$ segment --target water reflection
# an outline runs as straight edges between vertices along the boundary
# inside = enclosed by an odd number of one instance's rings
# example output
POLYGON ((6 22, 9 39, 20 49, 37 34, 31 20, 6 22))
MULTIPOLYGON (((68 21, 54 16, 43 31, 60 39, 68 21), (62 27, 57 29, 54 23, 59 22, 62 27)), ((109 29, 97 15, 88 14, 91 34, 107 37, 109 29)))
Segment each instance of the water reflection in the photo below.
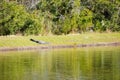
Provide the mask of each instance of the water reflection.
POLYGON ((106 51, 106 47, 104 48, 94 48, 86 49, 88 48, 82 49, 65 49, 61 50, 35 51, 14 52, 0 53, 0 80, 120 80, 120 62, 119 64, 120 58, 120 47, 115 47, 109 48, 108 46, 106 51))

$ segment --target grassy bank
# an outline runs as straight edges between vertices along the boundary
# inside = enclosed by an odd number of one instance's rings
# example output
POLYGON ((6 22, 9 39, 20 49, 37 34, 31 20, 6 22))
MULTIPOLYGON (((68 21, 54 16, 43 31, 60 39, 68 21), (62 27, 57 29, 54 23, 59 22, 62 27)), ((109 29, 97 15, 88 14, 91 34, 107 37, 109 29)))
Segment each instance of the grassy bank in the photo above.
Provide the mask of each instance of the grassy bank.
POLYGON ((82 44, 93 43, 108 42, 120 42, 120 33, 86 33, 84 34, 75 34, 67 35, 63 35, 55 36, 57 35, 45 36, 0 36, 0 47, 16 47, 31 46, 43 46, 43 45, 35 43, 30 41, 30 38, 32 38, 36 40, 40 40, 45 41, 51 43, 49 44, 45 44, 48 45, 60 45, 67 44, 65 45, 72 44, 82 44))

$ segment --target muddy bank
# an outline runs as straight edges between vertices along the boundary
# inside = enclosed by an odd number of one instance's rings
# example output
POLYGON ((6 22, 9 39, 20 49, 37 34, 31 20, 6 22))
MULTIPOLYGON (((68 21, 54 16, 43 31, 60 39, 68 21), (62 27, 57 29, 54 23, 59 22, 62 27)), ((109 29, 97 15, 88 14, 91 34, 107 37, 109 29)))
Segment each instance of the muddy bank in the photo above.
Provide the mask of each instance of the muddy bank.
POLYGON ((12 48, 8 47, 4 48, 5 47, 1 48, 0 49, 1 53, 3 51, 17 51, 30 50, 38 50, 42 49, 40 50, 45 49, 56 49, 69 48, 77 48, 88 47, 92 47, 105 46, 120 46, 120 42, 110 42, 108 43, 102 43, 88 44, 81 44, 67 45, 58 45, 54 46, 56 45, 44 46, 36 46, 24 47, 20 47, 12 48))

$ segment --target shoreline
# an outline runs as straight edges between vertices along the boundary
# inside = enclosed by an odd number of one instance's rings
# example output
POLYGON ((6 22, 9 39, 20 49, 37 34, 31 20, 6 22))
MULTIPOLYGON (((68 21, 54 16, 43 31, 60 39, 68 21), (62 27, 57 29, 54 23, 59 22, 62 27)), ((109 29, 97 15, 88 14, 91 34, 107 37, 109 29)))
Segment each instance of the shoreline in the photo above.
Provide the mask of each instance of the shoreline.
POLYGON ((89 47, 93 47, 106 46, 120 46, 120 42, 104 42, 100 43, 88 44, 80 44, 66 45, 56 45, 42 46, 33 46, 19 47, 11 47, 13 48, 7 47, 6 48, 4 47, 0 48, 0 52, 13 51, 21 51, 30 50, 28 51, 33 50, 38 50, 51 49, 58 49, 71 48, 78 48, 89 47))

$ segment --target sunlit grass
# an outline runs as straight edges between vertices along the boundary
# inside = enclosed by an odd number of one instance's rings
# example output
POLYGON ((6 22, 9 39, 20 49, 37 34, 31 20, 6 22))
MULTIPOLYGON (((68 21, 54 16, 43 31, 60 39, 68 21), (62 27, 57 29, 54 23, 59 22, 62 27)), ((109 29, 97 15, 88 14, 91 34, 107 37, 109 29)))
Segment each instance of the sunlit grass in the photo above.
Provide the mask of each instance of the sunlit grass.
POLYGON ((32 38, 36 40, 40 40, 45 41, 51 43, 49 44, 45 44, 48 45, 62 45, 67 44, 65 45, 71 44, 69 45, 74 44, 82 44, 93 43, 108 42, 120 42, 120 33, 85 33, 83 34, 74 34, 66 35, 62 35, 56 36, 58 35, 44 36, 0 36, 0 47, 17 47, 32 46, 43 46, 43 45, 35 43, 30 41, 30 38, 32 38))

